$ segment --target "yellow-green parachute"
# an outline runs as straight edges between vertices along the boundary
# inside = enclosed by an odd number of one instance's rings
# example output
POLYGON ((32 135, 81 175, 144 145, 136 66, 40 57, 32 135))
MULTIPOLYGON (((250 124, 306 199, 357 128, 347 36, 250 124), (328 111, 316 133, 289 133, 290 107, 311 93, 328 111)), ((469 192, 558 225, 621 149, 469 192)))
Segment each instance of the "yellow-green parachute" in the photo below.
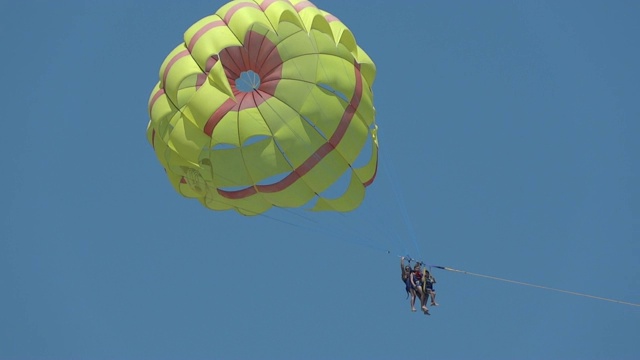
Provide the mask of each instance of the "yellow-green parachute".
POLYGON ((174 188, 183 196, 197 199, 208 208, 215 210, 233 209, 245 215, 257 215, 273 207, 306 207, 312 210, 349 211, 358 207, 364 198, 365 187, 373 182, 377 170, 378 152, 372 86, 375 76, 375 64, 356 43, 353 34, 334 16, 317 8, 311 2, 296 0, 232 1, 191 26, 184 35, 184 41, 169 54, 161 66, 158 83, 152 91, 148 105, 150 116, 147 137, 174 188), (328 188, 348 175, 344 192, 337 196, 324 196, 328 188))

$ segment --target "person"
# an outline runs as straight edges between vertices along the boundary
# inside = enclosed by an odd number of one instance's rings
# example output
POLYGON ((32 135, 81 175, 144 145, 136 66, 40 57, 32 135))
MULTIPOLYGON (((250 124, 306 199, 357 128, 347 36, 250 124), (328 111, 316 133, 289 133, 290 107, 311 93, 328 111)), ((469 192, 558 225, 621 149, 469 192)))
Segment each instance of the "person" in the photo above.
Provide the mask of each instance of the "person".
POLYGON ((419 296, 420 301, 421 305, 421 308, 425 315, 430 315, 429 311, 426 305, 426 301, 422 287, 423 287, 423 275, 420 267, 420 263, 417 263, 414 267, 414 271, 412 272, 410 277, 411 281, 411 285, 415 292, 417 297, 419 296))
POLYGON ((434 291, 433 286, 436 282, 436 279, 431 275, 429 271, 425 269, 424 274, 424 288, 425 304, 428 300, 430 296, 431 298, 431 306, 438 306, 438 304, 435 300, 436 294, 435 289, 434 291))
POLYGON ((415 312, 416 311, 415 307, 416 293, 414 289, 411 284, 411 276, 412 272, 410 266, 404 264, 404 257, 402 257, 400 262, 401 268, 402 280, 405 285, 405 289, 407 296, 411 297, 410 301, 411 311, 415 312))

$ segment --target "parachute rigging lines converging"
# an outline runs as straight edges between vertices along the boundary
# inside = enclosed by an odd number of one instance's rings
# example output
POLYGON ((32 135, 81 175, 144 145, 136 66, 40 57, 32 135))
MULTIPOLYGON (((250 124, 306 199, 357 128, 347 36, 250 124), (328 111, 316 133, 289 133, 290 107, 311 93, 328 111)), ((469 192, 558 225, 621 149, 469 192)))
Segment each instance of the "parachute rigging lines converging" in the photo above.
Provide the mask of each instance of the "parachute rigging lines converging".
MULTIPOLYGON (((185 197, 196 199, 211 210, 233 210, 243 215, 258 215, 292 226, 315 227, 316 231, 330 233, 339 229, 319 226, 319 216, 298 215, 301 221, 282 220, 274 213, 278 210, 293 211, 300 209, 342 215, 358 215, 369 186, 376 180, 379 166, 389 179, 396 171, 384 169, 384 153, 378 154, 379 147, 372 88, 376 75, 376 67, 365 51, 359 47, 352 32, 333 15, 304 0, 238 0, 227 3, 214 14, 195 22, 184 34, 184 41, 168 54, 160 68, 159 79, 148 100, 149 121, 146 136, 175 191, 185 197)), ((352 232, 347 241, 389 253, 413 251, 422 258, 417 239, 399 191, 392 184, 391 189, 408 234, 406 238, 387 228, 389 214, 381 214, 378 219, 368 219, 362 223, 395 242, 393 252, 375 244, 348 220, 340 230, 352 232)), ((438 269, 633 306, 637 304, 439 266, 432 266, 438 269)), ((389 208, 373 206, 369 214, 389 208)))

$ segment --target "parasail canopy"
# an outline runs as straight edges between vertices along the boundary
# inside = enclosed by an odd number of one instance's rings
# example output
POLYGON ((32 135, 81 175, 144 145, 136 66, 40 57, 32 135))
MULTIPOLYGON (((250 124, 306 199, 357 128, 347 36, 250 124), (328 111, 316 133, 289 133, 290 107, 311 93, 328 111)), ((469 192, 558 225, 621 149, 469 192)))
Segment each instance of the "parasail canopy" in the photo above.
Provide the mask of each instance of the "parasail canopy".
POLYGON ((373 62, 357 44, 351 31, 335 17, 306 1, 292 0, 232 1, 191 26, 184 35, 184 41, 167 56, 160 69, 159 81, 150 95, 147 137, 174 188, 185 197, 198 199, 203 205, 213 210, 233 209, 245 215, 257 215, 273 207, 304 207, 317 211, 349 211, 358 207, 364 199, 365 189, 376 177, 378 149, 372 89, 376 71, 373 62), (345 188, 337 195, 327 190, 341 181, 345 188))

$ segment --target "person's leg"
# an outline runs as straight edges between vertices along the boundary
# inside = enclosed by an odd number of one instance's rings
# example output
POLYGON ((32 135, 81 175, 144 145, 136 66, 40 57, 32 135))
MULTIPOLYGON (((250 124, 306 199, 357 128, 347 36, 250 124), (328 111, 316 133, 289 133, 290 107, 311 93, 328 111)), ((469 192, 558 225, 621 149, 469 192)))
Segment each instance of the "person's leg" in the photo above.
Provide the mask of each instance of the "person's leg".
POLYGON ((431 305, 434 306, 438 306, 438 305, 435 300, 436 294, 437 293, 433 290, 428 291, 430 292, 431 298, 431 305))
POLYGON ((416 290, 417 296, 419 296, 420 300, 421 308, 423 311, 427 311, 428 310, 426 306, 424 294, 421 288, 419 286, 416 290))

